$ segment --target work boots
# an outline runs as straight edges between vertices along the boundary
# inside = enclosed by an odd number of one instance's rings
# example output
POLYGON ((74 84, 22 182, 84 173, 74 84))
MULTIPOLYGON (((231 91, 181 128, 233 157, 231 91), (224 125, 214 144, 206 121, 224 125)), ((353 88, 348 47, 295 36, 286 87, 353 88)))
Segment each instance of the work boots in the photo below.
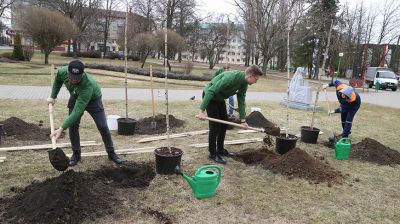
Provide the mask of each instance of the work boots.
POLYGON ((114 162, 115 164, 120 165, 122 164, 122 161, 117 154, 113 151, 112 152, 108 152, 108 159, 114 162))
POLYGON ((227 161, 223 159, 220 155, 216 154, 211 154, 210 153, 209 158, 217 163, 226 164, 227 162, 227 161))
POLYGON ((81 152, 79 151, 73 151, 73 153, 71 157, 69 162, 69 166, 74 166, 80 161, 81 157, 81 152))
POLYGON ((229 150, 223 149, 221 150, 217 150, 217 154, 221 156, 224 156, 231 157, 235 156, 235 154, 228 151, 229 150))

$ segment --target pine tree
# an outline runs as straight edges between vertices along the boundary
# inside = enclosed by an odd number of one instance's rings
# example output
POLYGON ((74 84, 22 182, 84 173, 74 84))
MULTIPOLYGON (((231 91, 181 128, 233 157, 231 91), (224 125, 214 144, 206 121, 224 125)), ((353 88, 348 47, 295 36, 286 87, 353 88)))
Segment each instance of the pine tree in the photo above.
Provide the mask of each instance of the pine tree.
POLYGON ((12 56, 13 58, 18 60, 20 61, 24 61, 23 49, 22 48, 20 35, 17 33, 14 40, 14 47, 12 56))

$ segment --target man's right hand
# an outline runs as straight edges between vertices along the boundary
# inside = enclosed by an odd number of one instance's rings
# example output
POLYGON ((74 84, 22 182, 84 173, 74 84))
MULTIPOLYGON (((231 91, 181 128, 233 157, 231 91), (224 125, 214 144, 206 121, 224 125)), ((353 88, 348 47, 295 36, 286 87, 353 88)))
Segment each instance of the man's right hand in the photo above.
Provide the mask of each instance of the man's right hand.
POLYGON ((50 97, 48 98, 47 99, 47 103, 50 104, 54 105, 56 100, 50 97))
POLYGON ((205 113, 204 112, 200 110, 198 115, 196 115, 196 119, 197 118, 201 120, 206 120, 203 118, 207 117, 205 113))

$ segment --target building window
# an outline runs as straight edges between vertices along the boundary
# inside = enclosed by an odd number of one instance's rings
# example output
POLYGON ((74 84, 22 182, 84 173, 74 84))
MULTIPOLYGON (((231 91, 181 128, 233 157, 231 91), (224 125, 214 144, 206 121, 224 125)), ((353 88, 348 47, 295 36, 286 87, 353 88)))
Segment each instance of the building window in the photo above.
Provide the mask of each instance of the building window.
POLYGON ((237 59, 237 62, 240 62, 240 59, 237 59))

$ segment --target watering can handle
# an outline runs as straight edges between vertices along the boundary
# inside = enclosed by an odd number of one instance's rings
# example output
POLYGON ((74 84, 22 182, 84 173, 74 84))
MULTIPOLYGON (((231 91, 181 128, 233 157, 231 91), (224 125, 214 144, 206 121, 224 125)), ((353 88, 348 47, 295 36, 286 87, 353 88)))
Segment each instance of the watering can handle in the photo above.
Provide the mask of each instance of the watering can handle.
POLYGON ((342 143, 345 141, 349 141, 351 145, 352 141, 352 139, 350 138, 342 138, 337 142, 342 143))
POLYGON ((208 166, 204 166, 200 168, 196 171, 195 175, 199 175, 202 170, 207 169, 218 169, 218 174, 217 183, 219 184, 220 181, 222 176, 222 168, 220 166, 214 165, 206 165, 208 166))

